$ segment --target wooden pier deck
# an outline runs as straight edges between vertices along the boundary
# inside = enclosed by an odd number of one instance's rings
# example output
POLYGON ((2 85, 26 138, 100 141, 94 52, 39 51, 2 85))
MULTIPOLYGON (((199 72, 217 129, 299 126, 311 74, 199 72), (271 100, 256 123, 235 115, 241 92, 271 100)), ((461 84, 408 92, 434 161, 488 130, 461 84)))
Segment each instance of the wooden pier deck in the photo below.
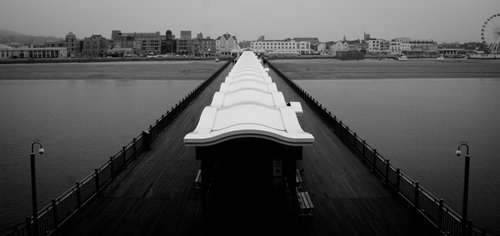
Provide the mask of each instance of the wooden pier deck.
MULTIPOLYGON (((304 114, 299 120, 303 129, 315 136, 314 146, 304 148, 303 160, 298 163, 299 169, 303 169, 303 187, 310 195, 315 206, 313 216, 301 218, 290 217, 285 220, 277 220, 274 214, 267 212, 268 204, 259 209, 260 215, 241 217, 256 204, 228 206, 235 209, 233 214, 241 208, 240 214, 226 216, 228 221, 221 219, 211 220, 212 228, 216 228, 217 233, 233 235, 267 233, 298 235, 439 235, 438 231, 411 208, 406 205, 365 167, 323 121, 314 112, 278 75, 271 71, 270 75, 287 101, 300 101, 303 107, 304 114), (232 223, 244 218, 237 226, 232 223)), ((209 235, 202 213, 200 197, 193 185, 200 164, 195 158, 194 148, 186 147, 183 142, 184 135, 194 129, 204 107, 210 103, 213 95, 232 67, 228 67, 215 81, 204 90, 152 144, 152 150, 142 155, 128 165, 105 191, 56 231, 54 235, 209 235)))

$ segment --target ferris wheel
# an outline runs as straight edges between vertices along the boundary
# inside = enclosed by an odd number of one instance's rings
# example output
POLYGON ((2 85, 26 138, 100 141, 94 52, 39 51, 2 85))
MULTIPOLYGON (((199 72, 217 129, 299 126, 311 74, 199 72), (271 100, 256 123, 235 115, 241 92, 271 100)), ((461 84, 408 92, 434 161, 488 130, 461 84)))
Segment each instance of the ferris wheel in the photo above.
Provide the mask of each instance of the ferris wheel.
POLYGON ((491 53, 500 53, 500 14, 494 14, 485 21, 482 27, 481 32, 481 38, 484 45, 488 47, 491 53))

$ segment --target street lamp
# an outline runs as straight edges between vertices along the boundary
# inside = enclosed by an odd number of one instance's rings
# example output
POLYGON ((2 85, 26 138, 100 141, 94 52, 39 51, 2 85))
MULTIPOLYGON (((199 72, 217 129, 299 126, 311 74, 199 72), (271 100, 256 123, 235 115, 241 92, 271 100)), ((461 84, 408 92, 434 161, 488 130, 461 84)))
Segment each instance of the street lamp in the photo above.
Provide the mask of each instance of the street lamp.
POLYGON ((469 146, 467 142, 461 142, 461 143, 458 147, 455 154, 460 157, 462 153, 461 151, 461 147, 466 147, 465 162, 464 182, 463 201, 462 218, 463 222, 462 231, 463 232, 465 233, 467 218, 468 195, 469 175, 470 158, 469 151, 469 146))
POLYGON ((42 146, 39 142, 36 141, 32 143, 32 145, 30 157, 31 169, 32 199, 32 207, 33 215, 34 227, 33 229, 34 235, 38 235, 38 230, 37 203, 36 182, 36 178, 35 159, 35 155, 34 148, 37 143, 40 147, 38 151, 39 154, 43 154, 44 150, 42 146))

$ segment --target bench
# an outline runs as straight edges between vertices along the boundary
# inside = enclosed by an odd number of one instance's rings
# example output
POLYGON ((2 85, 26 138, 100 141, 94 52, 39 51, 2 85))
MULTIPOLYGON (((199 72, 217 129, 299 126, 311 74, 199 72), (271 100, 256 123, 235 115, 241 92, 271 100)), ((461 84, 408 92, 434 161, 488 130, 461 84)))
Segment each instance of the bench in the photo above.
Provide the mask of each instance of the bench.
POLYGON ((314 206, 312 202, 308 193, 309 192, 298 192, 297 190, 297 197, 299 205, 299 216, 312 216, 312 211, 314 208, 314 206))
POLYGON ((301 176, 301 174, 299 170, 300 169, 296 169, 296 187, 300 190, 302 190, 302 186, 303 180, 301 176))
POLYGON ((201 173, 201 169, 199 169, 196 176, 194 183, 194 188, 197 189, 201 189, 202 179, 201 173))

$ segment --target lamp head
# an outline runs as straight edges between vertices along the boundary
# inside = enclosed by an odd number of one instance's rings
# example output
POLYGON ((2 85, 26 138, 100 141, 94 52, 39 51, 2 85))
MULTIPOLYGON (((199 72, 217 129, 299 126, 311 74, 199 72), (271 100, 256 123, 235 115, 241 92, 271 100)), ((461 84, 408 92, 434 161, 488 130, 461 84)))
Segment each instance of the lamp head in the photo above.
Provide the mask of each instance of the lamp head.
POLYGON ((38 152, 40 153, 38 154, 44 154, 44 149, 42 148, 40 148, 38 152))
POLYGON ((455 154, 458 156, 461 156, 462 152, 460 150, 456 150, 455 154))

